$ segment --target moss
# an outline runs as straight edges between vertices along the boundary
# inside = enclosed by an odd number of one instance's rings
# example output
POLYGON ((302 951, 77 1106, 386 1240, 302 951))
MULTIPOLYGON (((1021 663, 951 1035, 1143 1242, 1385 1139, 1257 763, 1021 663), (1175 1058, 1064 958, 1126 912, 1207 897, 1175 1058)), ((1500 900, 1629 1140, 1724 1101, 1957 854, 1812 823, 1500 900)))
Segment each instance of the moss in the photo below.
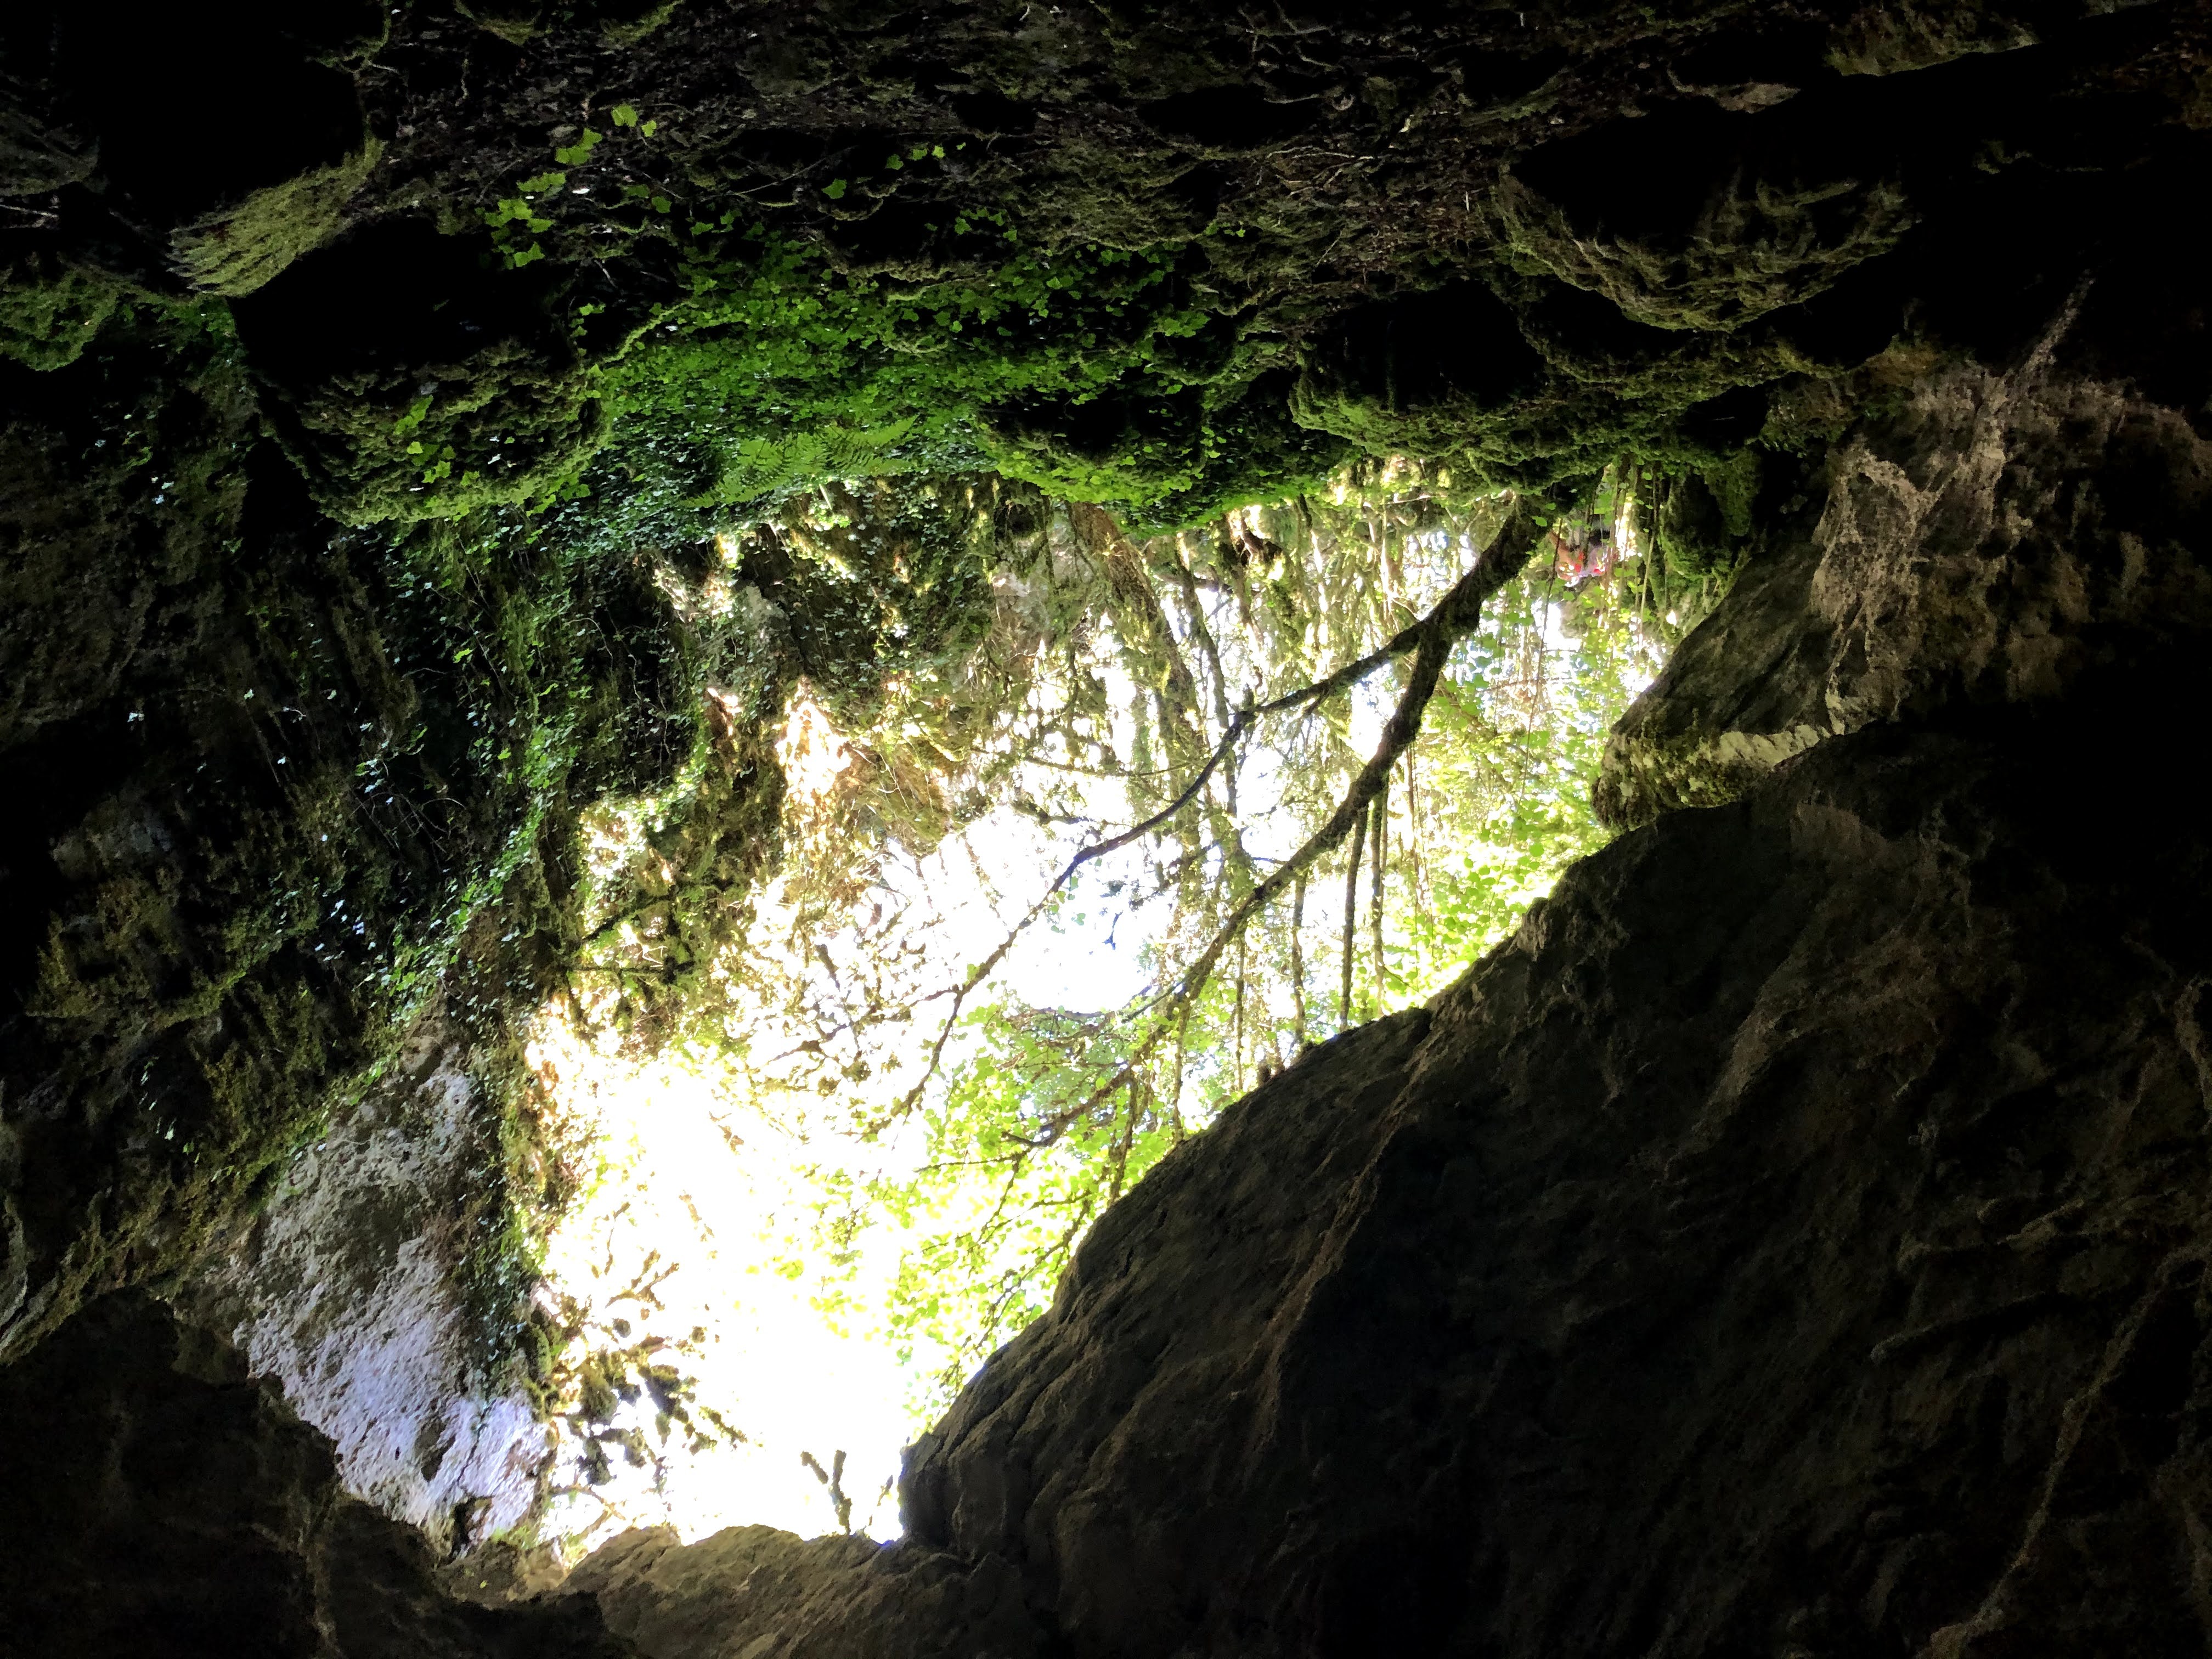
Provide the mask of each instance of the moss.
POLYGON ((489 506, 516 504, 558 492, 605 441, 609 428, 605 413, 582 374, 556 356, 550 362, 522 343, 497 343, 459 362, 395 373, 370 371, 334 378, 290 404, 291 448, 312 479, 319 503, 339 520, 357 525, 387 520, 460 517, 489 506))
POLYGON ((1830 65, 1846 75, 1888 75, 1926 68, 1968 54, 2009 51, 2036 44, 2038 35, 2027 20, 2006 15, 2006 8, 1981 0, 1944 0, 1933 6, 1922 0, 1861 8, 1832 29, 1826 56, 1830 65))
POLYGON ((1610 123, 1544 147, 1518 161, 1487 195, 1483 216, 1495 240, 1498 262, 1525 276, 1551 278, 1608 300, 1628 319, 1659 329, 1729 332, 1824 293, 1851 270, 1892 250, 1919 216, 1903 183, 1904 163, 1870 153, 1844 127, 1854 119, 1881 121, 1885 112, 1828 88, 1809 95, 1775 87, 1783 101, 1751 117, 1704 98, 1671 102, 1632 122, 1610 123))
POLYGON ((347 243, 313 256, 237 307, 240 329, 259 368, 278 434, 322 508, 348 524, 461 516, 486 507, 515 503, 558 490, 604 440, 607 425, 587 357, 562 309, 566 288, 561 276, 501 267, 483 239, 441 236, 422 222, 401 222, 362 233, 347 243))
POLYGON ((170 246, 171 266, 188 286, 198 291, 228 297, 242 296, 261 287, 298 258, 331 240, 343 226, 344 209, 382 155, 380 143, 372 138, 358 150, 339 161, 251 193, 236 204, 201 217, 172 234, 170 246))
POLYGON ((1902 190, 1891 184, 1844 179, 1774 183, 1736 173, 1702 206, 1692 222, 1646 237, 1607 234, 1596 225, 1578 225, 1558 206, 1519 180, 1505 179, 1493 199, 1502 239, 1514 252, 1563 282, 1604 297, 1636 321, 1668 329, 1729 330, 1823 292, 1847 270, 1893 247, 1916 217, 1902 190))
POLYGON ((38 371, 58 369, 76 361, 125 297, 125 288, 117 281, 63 264, 50 254, 32 252, 0 264, 0 353, 38 371))

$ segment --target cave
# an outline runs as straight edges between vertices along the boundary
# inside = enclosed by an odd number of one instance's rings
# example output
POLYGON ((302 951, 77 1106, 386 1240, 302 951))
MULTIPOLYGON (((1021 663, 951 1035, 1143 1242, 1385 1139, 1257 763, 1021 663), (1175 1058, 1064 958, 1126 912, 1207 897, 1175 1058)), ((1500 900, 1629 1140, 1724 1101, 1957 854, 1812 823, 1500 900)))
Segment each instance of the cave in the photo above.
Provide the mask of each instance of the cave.
MULTIPOLYGON (((2212 866, 2189 734, 2212 627, 2212 287, 2188 229, 2212 185, 2212 8, 2186 0, 1438 0, 1425 6, 999 0, 393 0, 282 21, 228 1, 21 0, 0 17, 0 737, 18 804, 0 819, 0 1385, 13 1490, 0 1519, 0 1657, 1261 1659, 1428 1653, 1485 1659, 2058 1659, 2212 1653, 2212 866), (741 1433, 653 1328, 655 1255, 587 1322, 547 1243, 612 1188, 555 1098, 597 1060, 770 1065, 726 1032, 784 994, 736 966, 794 915, 792 974, 878 1044, 921 1043, 918 1081, 799 1042, 775 1060, 871 1147, 957 1129, 994 1075, 990 1159, 1073 1183, 1023 1200, 1041 1246, 1000 1279, 1002 1200, 942 1231, 907 1333, 967 1318, 874 1520, 810 1449, 824 1527, 555 1522, 741 1433), (969 943, 941 992, 884 991, 903 947, 853 848, 936 848, 994 812, 1060 872, 1000 946, 969 943), (1057 1004, 1024 928, 1083 939, 1145 836, 1190 939, 1150 917, 1128 1021, 1057 1004), (1611 696, 1510 730, 1476 693, 1513 650, 1605 667, 1611 696), (1032 717, 1036 766, 1112 777, 1114 811, 993 769, 1032 717), (1328 708, 1326 787, 1249 746, 1328 708)), ((769 1138, 716 1119, 686 1158, 769 1178, 769 1138)), ((614 1195, 716 1221, 665 1173, 614 1195)))

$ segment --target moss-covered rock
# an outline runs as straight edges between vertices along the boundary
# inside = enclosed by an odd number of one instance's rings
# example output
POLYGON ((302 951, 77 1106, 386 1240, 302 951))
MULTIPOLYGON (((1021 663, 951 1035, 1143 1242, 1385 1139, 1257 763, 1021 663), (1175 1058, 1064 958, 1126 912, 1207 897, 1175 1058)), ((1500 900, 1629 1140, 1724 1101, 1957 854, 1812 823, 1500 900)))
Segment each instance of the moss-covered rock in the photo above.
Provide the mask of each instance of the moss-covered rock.
POLYGON ((1571 285, 1606 297, 1628 318, 1665 329, 1729 331, 1823 291, 1845 270, 1893 247, 1916 216, 1901 185, 1891 179, 1863 176, 1869 158, 1833 143, 1810 144, 1798 132, 1771 130, 1803 125, 1787 107, 1754 116, 1725 111, 1706 100, 1690 100, 1622 128, 1602 128, 1578 141, 1542 149, 1503 181, 1492 199, 1501 240, 1514 256, 1571 285))
POLYGON ((0 265, 0 353, 35 371, 64 368, 80 356, 124 298, 124 289, 116 280, 68 265, 42 250, 27 250, 0 265))
POLYGON ((460 515, 489 504, 517 502, 556 490, 605 438, 606 427, 586 360, 559 306, 565 282, 540 271, 508 269, 483 240, 441 236, 425 222, 379 226, 307 262, 238 309, 241 331, 266 386, 279 434, 323 508, 347 523, 460 515))
POLYGON ((556 556, 519 523, 429 524, 406 536, 349 536, 314 510, 287 461, 264 441, 234 339, 198 312, 142 306, 119 316, 75 364, 42 374, 5 364, 9 420, 0 430, 1 753, 44 781, 0 843, 0 1084, 11 1107, 0 1140, 7 1261, 0 1275, 0 1351, 18 1351, 96 1287, 173 1273, 233 1224, 344 1095, 373 1081, 430 999, 493 1053, 573 958, 576 804, 599 792, 661 787, 699 740, 698 667, 650 570, 602 555, 556 556))
POLYGON ((337 161, 251 192, 237 202, 213 210, 173 232, 170 243, 172 266, 189 288, 199 292, 234 297, 254 292, 301 256, 329 240, 343 226, 344 207, 374 166, 382 147, 371 137, 357 149, 337 161))

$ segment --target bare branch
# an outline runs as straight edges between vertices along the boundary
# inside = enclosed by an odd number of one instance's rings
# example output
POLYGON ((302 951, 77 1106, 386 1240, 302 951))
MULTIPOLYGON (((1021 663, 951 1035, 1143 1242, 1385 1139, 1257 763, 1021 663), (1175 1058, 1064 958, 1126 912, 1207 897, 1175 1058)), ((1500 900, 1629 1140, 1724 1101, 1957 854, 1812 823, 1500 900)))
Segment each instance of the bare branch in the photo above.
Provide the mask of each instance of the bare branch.
MULTIPOLYGON (((969 994, 987 979, 1081 868, 1164 828, 1191 804, 1261 718, 1293 709, 1302 716, 1409 650, 1417 655, 1411 679, 1382 734, 1382 745, 1355 779, 1349 793, 1316 836, 1247 894, 1202 958, 1203 970, 1187 976, 1168 1000, 1187 1004, 1208 977, 1222 948, 1260 908, 1343 840, 1397 760, 1418 734, 1423 709, 1432 696, 1451 649, 1480 617, 1481 605, 1525 566, 1540 530, 1530 507, 1517 501, 1496 538, 1429 613, 1376 650, 1307 687, 1239 710, 1197 774, 1168 806, 1129 829, 1082 848, 1000 942, 951 993, 952 1001, 917 1082, 865 1133, 872 1135, 911 1110, 941 1067, 942 1057, 969 994)), ((1150 1042, 1082 1106, 1062 1116, 1066 1122, 1113 1091, 1155 1043, 1150 1042)))
MULTIPOLYGON (((1446 597, 1419 624, 1408 682, 1375 750, 1322 828, 1241 901, 1174 988, 1152 1006, 1171 1010, 1132 1050, 1121 1066, 1081 1101, 1048 1119, 1025 1143, 1036 1148, 1048 1144, 1132 1079, 1171 1029, 1176 1029, 1209 980, 1224 949, 1259 912, 1363 824, 1370 803, 1381 793, 1395 763, 1418 737, 1425 708, 1434 695, 1453 647, 1479 618, 1481 604, 1519 573, 1534 550, 1542 528, 1528 505, 1517 502, 1495 539, 1446 597)), ((1019 927, 988 961, 994 967, 1018 938, 1019 927)), ((932 1071, 951 1030, 950 1021, 933 1052, 932 1071)), ((1060 879, 1064 881, 1085 858, 1080 853, 1060 879)), ((902 1109, 919 1097, 921 1085, 902 1102, 902 1109)), ((1042 908, 1042 899, 1020 925, 1021 928, 1042 908)), ((981 972, 969 981, 969 988, 981 981, 981 972)))

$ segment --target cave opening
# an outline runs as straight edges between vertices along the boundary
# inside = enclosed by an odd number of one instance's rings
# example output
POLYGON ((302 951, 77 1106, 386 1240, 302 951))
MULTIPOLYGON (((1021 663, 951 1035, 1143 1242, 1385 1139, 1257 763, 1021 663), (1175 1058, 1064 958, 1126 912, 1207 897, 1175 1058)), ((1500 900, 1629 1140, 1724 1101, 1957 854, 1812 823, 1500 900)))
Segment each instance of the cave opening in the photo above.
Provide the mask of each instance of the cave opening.
MULTIPOLYGON (((610 802, 591 820, 597 954, 538 1019, 528 1057, 578 1189, 550 1225, 538 1302, 560 1334, 546 1379, 558 1471, 544 1525, 570 1554, 625 1526, 672 1524, 688 1539, 737 1523, 895 1535, 897 1461, 992 1352, 1042 1310, 1097 1213, 1231 1102, 1343 1030, 1432 998, 1606 834, 1588 808, 1603 736, 1730 574, 1671 576, 1639 538, 1656 527, 1626 466, 1579 513, 1556 522, 1455 647, 1421 726, 1347 843, 1243 918, 1237 902, 1301 854, 1376 751, 1405 688, 1392 638, 1431 613, 1508 528, 1510 496, 1461 489, 1434 463, 1344 469, 1323 493, 1234 513, 1198 532, 1132 539, 1097 509, 1037 497, 988 523, 988 620, 827 705, 803 672, 788 692, 775 750, 783 786, 777 857, 741 895, 719 958, 641 998, 686 925, 679 883, 637 877, 666 799, 610 802)), ((747 573, 832 585, 914 560, 915 516, 948 509, 941 486, 882 480, 827 489, 718 544, 690 602, 772 628, 778 618, 747 573), (769 538, 786 558, 748 562, 746 541, 769 538)))

